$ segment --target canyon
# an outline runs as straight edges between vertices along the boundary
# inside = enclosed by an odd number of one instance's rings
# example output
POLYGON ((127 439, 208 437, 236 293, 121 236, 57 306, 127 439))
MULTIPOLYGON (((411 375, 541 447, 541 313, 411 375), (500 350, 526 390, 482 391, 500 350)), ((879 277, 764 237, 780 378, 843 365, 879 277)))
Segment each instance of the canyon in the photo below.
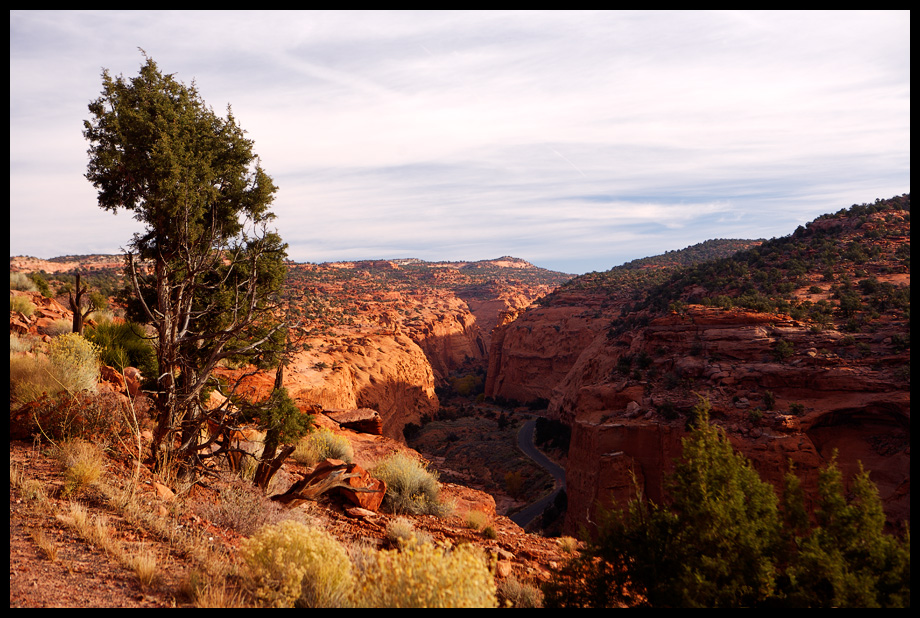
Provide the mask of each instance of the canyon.
MULTIPOLYGON (((711 418, 764 477, 778 487, 791 463, 808 492, 814 492, 818 470, 834 458, 848 478, 864 465, 878 487, 890 523, 910 521, 909 252, 909 195, 886 202, 857 207, 820 218, 785 238, 768 241, 714 241, 580 277, 554 273, 511 257, 475 262, 424 262, 412 259, 288 265, 285 304, 299 350, 285 367, 284 385, 301 407, 335 413, 363 408, 376 411, 382 436, 404 444, 406 429, 438 418, 443 411, 439 393, 451 393, 456 380, 471 376, 483 380, 484 398, 512 407, 529 405, 572 430, 565 463, 568 505, 564 528, 569 535, 598 521, 599 509, 624 504, 638 492, 657 502, 667 502, 667 478, 679 456, 693 407, 704 397, 712 407, 711 418)), ((259 374, 247 379, 248 393, 257 398, 270 391, 274 376, 259 374)), ((38 264, 34 259, 11 258, 11 270, 26 270, 38 264)), ((25 333, 31 326, 17 316, 16 328, 25 333)), ((104 256, 94 256, 93 264, 108 263, 104 256)))

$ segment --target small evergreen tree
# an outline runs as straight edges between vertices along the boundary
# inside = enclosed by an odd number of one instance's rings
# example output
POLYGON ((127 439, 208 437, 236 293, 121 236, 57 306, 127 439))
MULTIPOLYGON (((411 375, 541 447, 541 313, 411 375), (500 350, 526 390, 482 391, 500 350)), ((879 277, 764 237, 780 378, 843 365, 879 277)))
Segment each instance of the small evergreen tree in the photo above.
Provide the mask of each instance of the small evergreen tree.
POLYGON ((721 429, 709 424, 709 402, 701 398, 691 415, 698 420, 683 443, 683 456, 668 484, 671 502, 668 507, 646 501, 640 493, 623 509, 604 513, 595 539, 584 554, 569 562, 545 590, 546 607, 603 607, 629 605, 700 607, 731 607, 765 605, 804 607, 864 606, 910 606, 910 537, 908 529, 903 539, 883 533, 885 520, 877 490, 863 469, 853 480, 848 500, 835 459, 820 474, 815 527, 809 517, 800 481, 789 469, 780 505, 772 486, 762 481, 744 456, 735 453, 721 429))

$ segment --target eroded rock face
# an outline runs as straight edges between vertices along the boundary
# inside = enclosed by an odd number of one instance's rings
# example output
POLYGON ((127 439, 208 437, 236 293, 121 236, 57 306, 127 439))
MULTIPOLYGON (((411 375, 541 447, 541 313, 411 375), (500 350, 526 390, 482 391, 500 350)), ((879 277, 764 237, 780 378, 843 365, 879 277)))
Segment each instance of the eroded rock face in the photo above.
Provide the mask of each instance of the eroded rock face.
POLYGON ((493 331, 485 393, 487 397, 510 399, 523 402, 552 398, 554 388, 564 379, 582 352, 606 327, 605 321, 598 319, 599 305, 586 298, 583 303, 568 305, 563 304, 532 309, 493 331))
POLYGON ((909 362, 909 352, 897 352, 884 329, 854 337, 872 348, 869 357, 849 353, 838 330, 815 330, 781 315, 691 306, 684 313, 667 315, 615 341, 601 334, 586 347, 566 377, 558 384, 549 412, 573 427, 567 470, 568 511, 567 528, 571 533, 581 524, 596 522, 596 505, 624 504, 634 495, 632 474, 647 497, 659 502, 663 497, 662 483, 680 454, 685 420, 677 414, 688 411, 700 393, 713 404, 713 421, 723 427, 736 449, 750 458, 762 477, 779 487, 790 460, 809 491, 816 487, 817 470, 828 463, 836 450, 838 464, 847 479, 858 471, 859 462, 872 473, 890 521, 910 520, 910 392, 900 370, 909 362), (779 341, 791 344, 791 354, 779 361, 776 352, 779 341), (752 423, 754 409, 762 418, 752 423))

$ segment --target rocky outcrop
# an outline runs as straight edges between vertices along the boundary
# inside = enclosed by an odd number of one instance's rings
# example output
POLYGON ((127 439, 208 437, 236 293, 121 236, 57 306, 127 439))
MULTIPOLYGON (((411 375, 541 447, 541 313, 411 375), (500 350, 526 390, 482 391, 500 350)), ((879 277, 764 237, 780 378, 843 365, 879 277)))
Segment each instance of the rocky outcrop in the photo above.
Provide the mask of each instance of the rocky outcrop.
POLYGON ((564 379, 583 351, 606 327, 609 321, 600 319, 600 301, 585 297, 577 304, 556 303, 552 306, 532 308, 515 319, 493 330, 485 392, 486 396, 528 402, 539 399, 550 400, 556 386, 564 379))
POLYGON ((568 528, 572 532, 581 524, 595 522, 597 504, 625 503, 634 494, 633 475, 644 494, 656 501, 663 499, 663 481, 680 455, 685 421, 679 414, 689 410, 701 394, 713 402, 713 420, 724 428, 737 449, 750 458, 763 478, 780 486, 789 461, 793 462, 807 489, 814 489, 818 468, 826 464, 836 451, 838 463, 846 477, 855 473, 861 461, 878 487, 890 521, 910 520, 910 393, 901 371, 909 362, 909 353, 897 352, 884 329, 852 337, 872 351, 870 357, 846 353, 841 332, 831 329, 814 329, 781 315, 691 306, 685 312, 658 318, 645 327, 614 341, 601 334, 590 343, 557 388, 549 411, 573 428, 567 468, 568 528))

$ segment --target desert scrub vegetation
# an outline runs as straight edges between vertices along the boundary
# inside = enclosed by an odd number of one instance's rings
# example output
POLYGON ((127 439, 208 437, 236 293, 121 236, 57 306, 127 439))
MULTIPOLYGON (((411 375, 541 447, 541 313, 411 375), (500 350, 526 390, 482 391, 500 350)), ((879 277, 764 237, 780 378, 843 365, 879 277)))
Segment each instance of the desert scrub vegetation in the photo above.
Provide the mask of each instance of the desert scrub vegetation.
POLYGON ((10 356, 10 387, 12 396, 20 402, 34 401, 44 394, 51 396, 64 392, 71 394, 81 391, 95 392, 100 373, 98 357, 98 348, 78 334, 71 333, 56 338, 48 344, 47 355, 38 355, 34 357, 18 356, 10 356))
POLYGON ((248 483, 239 483, 222 488, 216 501, 208 501, 196 509, 197 513, 218 525, 232 529, 246 536, 251 536, 264 526, 276 522, 279 518, 279 508, 277 504, 267 500, 258 488, 248 483))
POLYGON ((313 528, 292 520, 287 520, 275 525, 266 526, 244 544, 241 554, 248 569, 248 583, 255 596, 264 604, 275 607, 341 607, 347 605, 349 594, 354 586, 354 577, 347 550, 333 536, 318 528, 313 528))
POLYGON ((389 522, 386 529, 388 538, 392 544, 401 549, 413 546, 419 544, 428 544, 433 543, 433 537, 426 532, 422 531, 416 529, 412 521, 403 517, 397 517, 389 522))
POLYGON ((93 485, 103 474, 105 467, 103 454, 101 450, 96 444, 80 439, 75 439, 60 443, 57 456, 64 469, 65 484, 63 491, 64 496, 78 494, 88 487, 93 485))
POLYGON ((97 320, 96 326, 86 329, 85 337, 99 348, 100 359, 103 364, 110 366, 121 372, 127 367, 134 367, 140 369, 142 375, 156 375, 157 366, 156 353, 151 343, 152 337, 148 337, 140 325, 130 322, 116 322, 109 320, 97 320))
POLYGON ((402 550, 382 550, 365 557, 352 598, 354 607, 433 608, 454 608, 497 607, 496 586, 485 556, 479 548, 466 543, 449 549, 428 544, 414 544, 402 550))
POLYGON ((371 471, 373 476, 384 481, 388 487, 384 501, 384 506, 394 513, 425 514, 445 516, 452 510, 450 506, 440 501, 438 478, 437 472, 428 470, 427 466, 416 459, 401 452, 394 454, 375 465, 371 471))
POLYGON ((353 448, 347 438, 336 434, 326 428, 321 428, 300 441, 292 456, 296 461, 304 465, 313 466, 327 458, 341 460, 351 464, 354 456, 353 448))
POLYGON ((503 606, 511 608, 542 608, 543 602, 543 594, 540 589, 526 582, 522 582, 515 577, 511 576, 502 581, 498 588, 498 595, 502 602, 503 606))
POLYGON ((10 311, 20 313, 26 316, 32 316, 36 308, 34 304, 25 296, 11 295, 10 298, 10 311))
POLYGON ((31 292, 37 292, 38 288, 35 282, 25 274, 20 272, 10 272, 10 290, 26 291, 31 292))

